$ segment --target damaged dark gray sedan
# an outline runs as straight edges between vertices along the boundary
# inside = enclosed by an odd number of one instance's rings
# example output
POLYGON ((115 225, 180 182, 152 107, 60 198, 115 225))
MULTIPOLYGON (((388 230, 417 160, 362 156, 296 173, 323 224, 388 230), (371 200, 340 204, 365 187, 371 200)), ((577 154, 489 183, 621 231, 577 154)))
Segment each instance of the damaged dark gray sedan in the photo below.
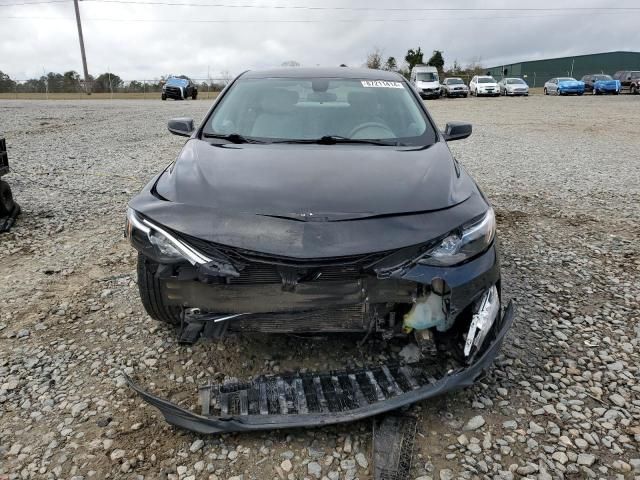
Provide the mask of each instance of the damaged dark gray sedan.
POLYGON ((187 117, 169 121, 169 131, 189 138, 175 161, 156 177, 129 204, 126 233, 138 253, 138 282, 143 305, 152 318, 183 327, 183 334, 219 338, 231 332, 292 333, 330 333, 359 332, 387 339, 404 336, 432 354, 415 363, 382 364, 363 369, 260 377, 251 381, 203 385, 199 391, 201 411, 194 412, 156 396, 130 382, 131 386, 175 425, 205 433, 307 426, 344 422, 367 417, 472 384, 491 364, 513 319, 513 306, 502 307, 495 213, 478 186, 452 155, 446 142, 470 136, 471 125, 451 122, 441 133, 417 93, 403 77, 389 72, 359 69, 296 69, 243 72, 222 92, 198 128, 187 117))

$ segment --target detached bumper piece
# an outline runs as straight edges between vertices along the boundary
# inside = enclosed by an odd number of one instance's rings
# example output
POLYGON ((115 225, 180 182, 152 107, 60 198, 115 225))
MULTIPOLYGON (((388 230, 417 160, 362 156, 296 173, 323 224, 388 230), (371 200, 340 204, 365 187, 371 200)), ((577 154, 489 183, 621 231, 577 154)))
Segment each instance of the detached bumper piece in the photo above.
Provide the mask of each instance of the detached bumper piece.
POLYGON ((417 419, 409 416, 395 416, 389 415, 374 424, 373 445, 374 480, 403 480, 409 478, 414 447, 415 435, 417 427, 417 419))
POLYGON ((505 335, 513 321, 513 304, 509 303, 501 320, 496 325, 485 345, 473 364, 452 369, 447 365, 418 363, 407 365, 381 365, 366 369, 260 377, 251 382, 241 383, 208 384, 199 388, 200 413, 195 413, 145 391, 128 379, 129 386, 146 401, 160 410, 168 423, 185 429, 207 434, 315 426, 351 422, 389 411, 454 390, 469 386, 482 376, 497 355, 505 335))

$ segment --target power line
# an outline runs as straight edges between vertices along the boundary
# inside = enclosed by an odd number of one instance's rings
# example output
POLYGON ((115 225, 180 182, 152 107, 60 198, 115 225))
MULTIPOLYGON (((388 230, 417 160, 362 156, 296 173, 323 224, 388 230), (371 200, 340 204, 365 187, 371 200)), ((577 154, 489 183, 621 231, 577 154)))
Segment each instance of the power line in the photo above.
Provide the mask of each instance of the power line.
POLYGON ((18 3, 0 4, 0 7, 25 6, 26 5, 51 4, 56 3, 71 3, 72 0, 41 0, 43 1, 24 2, 18 3))
MULTIPOLYGON (((524 19, 558 17, 564 17, 564 14, 541 14, 539 15, 517 15, 468 17, 452 16, 420 18, 352 18, 346 19, 340 18, 310 19, 192 19, 178 19, 174 18, 168 19, 134 18, 100 18, 94 17, 84 18, 88 21, 105 22, 156 23, 217 23, 221 24, 230 23, 238 24, 247 23, 294 23, 349 23, 353 24, 358 23, 411 22, 422 22, 452 20, 456 21, 469 20, 479 20, 483 21, 501 19, 524 19)), ((19 16, 5 16, 4 19, 25 19, 50 20, 57 21, 74 19, 67 17, 19 16)), ((622 12, 603 12, 598 15, 629 15, 622 12)), ((584 16, 590 14, 578 13, 572 16, 584 16)))
MULTIPOLYGON (((501 12, 572 12, 581 11, 585 12, 640 11, 640 7, 621 7, 617 6, 601 7, 586 7, 582 6, 560 7, 430 7, 361 7, 327 6, 285 5, 226 4, 222 3, 198 3, 186 2, 123 0, 80 0, 86 2, 122 4, 164 6, 203 7, 224 8, 294 10, 332 11, 383 12, 501 12)), ((37 1, 1 4, 0 7, 58 3, 69 3, 73 0, 41 0, 37 1)))
POLYGON ((382 11, 386 12, 395 11, 400 11, 407 12, 411 11, 446 12, 480 12, 513 11, 531 12, 542 11, 598 11, 623 10, 640 11, 640 7, 519 7, 501 7, 497 8, 489 7, 361 7, 327 6, 285 5, 228 4, 222 3, 199 3, 160 1, 118 0, 82 0, 91 2, 148 5, 185 6, 227 8, 232 8, 281 9, 304 10, 339 11, 382 11))

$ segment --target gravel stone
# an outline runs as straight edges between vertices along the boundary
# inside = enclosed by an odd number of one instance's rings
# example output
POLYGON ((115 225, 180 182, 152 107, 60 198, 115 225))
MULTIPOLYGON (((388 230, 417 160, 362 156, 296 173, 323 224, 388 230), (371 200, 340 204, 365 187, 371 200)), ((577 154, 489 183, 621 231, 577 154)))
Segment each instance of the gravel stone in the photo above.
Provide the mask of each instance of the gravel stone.
POLYGON ((292 470, 293 466, 292 467, 292 462, 288 459, 283 460, 280 465, 283 471, 288 473, 289 472, 292 470))
POLYGON ((580 465, 589 466, 593 465, 596 459, 595 455, 591 454, 588 454, 582 453, 578 455, 577 460, 577 464, 580 465))
POLYGON ((471 431, 476 430, 480 428, 485 424, 485 420, 482 416, 478 415, 473 417, 464 425, 463 430, 466 431, 471 431))
POLYGON ((368 461, 366 457, 363 453, 360 452, 356 454, 355 459, 359 466, 363 469, 367 469, 368 467, 368 461))

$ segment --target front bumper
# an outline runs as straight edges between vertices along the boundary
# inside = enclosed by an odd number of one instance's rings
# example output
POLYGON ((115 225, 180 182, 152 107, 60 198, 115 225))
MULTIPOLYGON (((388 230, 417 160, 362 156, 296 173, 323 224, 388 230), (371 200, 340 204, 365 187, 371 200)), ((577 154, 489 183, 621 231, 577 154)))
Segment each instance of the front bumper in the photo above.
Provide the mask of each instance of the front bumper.
POLYGON ((559 88, 558 90, 559 94, 583 94, 585 90, 584 88, 559 88))
POLYGON ((471 365, 448 371, 438 378, 428 365, 414 364, 396 367, 384 365, 357 371, 330 372, 276 377, 261 377, 245 384, 207 385, 199 389, 201 413, 196 413, 152 394, 141 388, 127 377, 128 385, 147 402, 158 409, 169 424, 199 433, 208 434, 316 426, 352 422, 393 410, 451 391, 470 386, 488 369, 497 355, 507 332, 513 323, 514 307, 510 301, 500 320, 495 322, 491 338, 487 338, 483 351, 471 365), (211 415, 211 407, 221 412, 217 415, 211 415), (364 388, 367 381, 370 388, 364 388))
POLYGON ((481 96, 485 95, 490 96, 499 95, 499 90, 497 89, 490 89, 492 90, 486 89, 482 89, 484 90, 477 90, 476 96, 481 96))

